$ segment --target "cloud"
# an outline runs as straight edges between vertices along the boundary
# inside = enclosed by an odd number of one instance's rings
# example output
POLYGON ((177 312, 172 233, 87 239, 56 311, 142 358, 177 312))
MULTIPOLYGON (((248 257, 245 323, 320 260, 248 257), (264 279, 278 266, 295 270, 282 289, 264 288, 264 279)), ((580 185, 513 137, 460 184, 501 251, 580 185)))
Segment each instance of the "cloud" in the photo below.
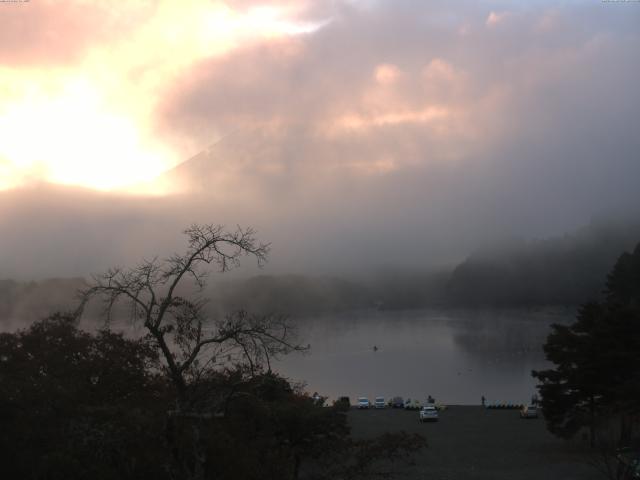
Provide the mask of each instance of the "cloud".
MULTIPOLYGON (((162 191, 172 187, 181 194, 153 199, 90 195, 85 192, 29 189, 6 192, 0 201, 4 251, 2 271, 24 274, 47 270, 77 275, 149 254, 169 252, 180 247, 179 229, 197 220, 255 225, 274 246, 271 268, 292 271, 348 270, 352 272, 382 264, 408 267, 440 264, 458 260, 472 249, 506 235, 541 236, 560 233, 587 222, 594 212, 630 211, 640 200, 635 180, 639 177, 637 125, 639 68, 634 56, 640 46, 637 24, 640 11, 572 3, 510 4, 508 15, 495 2, 432 2, 418 7, 410 0, 387 2, 271 2, 272 11, 250 1, 215 5, 236 20, 234 34, 200 28, 205 3, 194 2, 182 12, 176 3, 152 2, 127 24, 123 10, 114 9, 108 22, 125 22, 124 35, 85 37, 78 31, 81 47, 53 59, 65 68, 37 62, 42 53, 35 47, 10 65, 12 81, 0 85, 5 101, 23 98, 29 85, 58 94, 70 84, 62 74, 70 64, 98 93, 98 118, 126 118, 142 152, 167 151, 163 169, 195 155, 191 160, 161 175, 162 191), (265 20, 263 34, 253 35, 249 27, 252 16, 265 20), (271 35, 273 25, 283 30, 316 26, 304 33, 271 35), (24 66, 27 58, 43 75, 36 78, 24 66)), ((117 176, 138 158, 117 150, 124 136, 87 137, 97 150, 97 177, 117 176), (111 166, 104 152, 116 158, 111 166)), ((22 169, 0 156, 0 184, 6 175, 43 178, 37 161, 22 169)), ((55 136, 82 160, 88 141, 77 141, 61 121, 55 136)), ((47 136, 37 136, 39 155, 46 156, 47 136)), ((101 126, 78 117, 78 123, 101 126)))
POLYGON ((0 58, 6 61, 0 68, 0 161, 6 165, 3 188, 15 186, 32 177, 57 183, 86 186, 107 190, 150 179, 181 161, 183 152, 170 149, 153 135, 154 111, 164 91, 198 62, 229 53, 241 47, 310 33, 321 27, 326 18, 308 19, 311 10, 302 3, 283 2, 252 4, 245 2, 242 9, 220 1, 196 0, 178 3, 170 1, 128 2, 115 7, 112 2, 72 0, 64 3, 47 1, 2 5, 0 20, 0 58), (38 143, 28 140, 38 136, 38 143))
MULTIPOLYGON (((638 45, 638 35, 629 30, 628 20, 612 10, 597 22, 598 10, 573 5, 553 9, 554 22, 575 28, 539 30, 549 20, 550 10, 529 8, 507 14, 496 10, 494 21, 514 21, 507 29, 485 29, 486 9, 469 5, 463 15, 438 5, 429 11, 400 2, 333 12, 333 22, 313 35, 249 48, 195 65, 187 81, 169 93, 159 114, 169 135, 183 136, 205 146, 231 131, 236 138, 213 148, 207 180, 219 192, 240 190, 265 208, 288 212, 304 224, 311 222, 288 210, 287 204, 307 205, 312 218, 334 218, 347 216, 356 224, 376 225, 380 232, 392 232, 399 217, 415 225, 435 256, 444 257, 445 236, 489 239, 495 235, 555 233, 587 221, 593 212, 620 208, 637 195, 630 189, 613 187, 628 184, 614 172, 639 173, 634 157, 638 145, 630 129, 633 116, 625 101, 637 106, 640 101, 632 85, 640 76, 630 56, 630 45, 638 45), (375 221, 368 211, 387 210, 384 223, 375 221), (620 89, 612 89, 602 65, 617 78, 620 89), (611 126, 624 124, 612 140, 604 140, 611 126)), ((324 228, 336 235, 345 222, 324 228)))
POLYGON ((93 44, 105 38, 111 16, 109 11, 99 4, 85 4, 75 1, 64 2, 46 1, 36 2, 8 2, 2 5, 0 13, 0 64, 5 65, 31 67, 39 68, 72 63, 79 60, 93 44))
POLYGON ((382 85, 391 85, 395 83, 399 78, 402 74, 401 70, 397 66, 390 64, 379 64, 375 69, 374 77, 377 82, 382 85))
POLYGON ((487 17, 485 24, 489 27, 494 27, 505 22, 510 15, 512 15, 510 12, 506 11, 499 12, 491 11, 487 17))

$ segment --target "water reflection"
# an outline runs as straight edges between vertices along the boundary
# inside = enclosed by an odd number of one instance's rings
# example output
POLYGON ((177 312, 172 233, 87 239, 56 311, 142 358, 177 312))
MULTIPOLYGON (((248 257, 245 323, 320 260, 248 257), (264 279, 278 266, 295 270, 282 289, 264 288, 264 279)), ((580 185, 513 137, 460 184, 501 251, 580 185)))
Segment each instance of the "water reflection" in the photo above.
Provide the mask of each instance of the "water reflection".
POLYGON ((552 323, 565 323, 573 318, 573 309, 503 310, 431 310, 404 312, 358 312, 303 320, 299 322, 302 342, 311 344, 311 354, 284 358, 277 367, 280 372, 295 380, 305 380, 310 389, 332 397, 347 395, 353 399, 359 396, 400 396, 423 399, 432 394, 439 402, 454 404, 479 404, 482 394, 489 401, 526 402, 535 391, 535 383, 530 374, 531 370, 545 367, 545 361, 541 347, 552 323))

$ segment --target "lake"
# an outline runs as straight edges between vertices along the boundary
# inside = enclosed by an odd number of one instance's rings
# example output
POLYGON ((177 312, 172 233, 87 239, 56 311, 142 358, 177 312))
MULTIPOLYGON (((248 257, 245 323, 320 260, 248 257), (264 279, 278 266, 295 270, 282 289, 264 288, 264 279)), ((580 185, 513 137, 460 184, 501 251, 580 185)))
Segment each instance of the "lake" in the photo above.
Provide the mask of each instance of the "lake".
POLYGON ((358 396, 389 398, 396 395, 424 400, 430 394, 444 404, 480 404, 482 394, 490 402, 527 403, 536 390, 530 370, 547 368, 542 347, 552 323, 567 323, 573 320, 576 311, 571 308, 545 308, 541 309, 495 310, 432 309, 413 311, 362 311, 298 320, 300 343, 312 345, 309 353, 286 356, 274 365, 274 369, 294 381, 305 381, 309 392, 317 392, 332 399, 345 395, 351 398, 352 404, 358 396))

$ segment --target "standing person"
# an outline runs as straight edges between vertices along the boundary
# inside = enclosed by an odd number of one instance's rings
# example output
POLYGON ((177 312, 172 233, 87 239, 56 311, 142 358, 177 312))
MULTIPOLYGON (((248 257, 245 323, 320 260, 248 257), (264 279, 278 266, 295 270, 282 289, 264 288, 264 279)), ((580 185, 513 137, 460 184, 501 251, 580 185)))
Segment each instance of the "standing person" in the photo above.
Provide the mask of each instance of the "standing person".
POLYGON ((486 405, 486 400, 484 395, 482 395, 481 398, 481 403, 484 408, 486 405))

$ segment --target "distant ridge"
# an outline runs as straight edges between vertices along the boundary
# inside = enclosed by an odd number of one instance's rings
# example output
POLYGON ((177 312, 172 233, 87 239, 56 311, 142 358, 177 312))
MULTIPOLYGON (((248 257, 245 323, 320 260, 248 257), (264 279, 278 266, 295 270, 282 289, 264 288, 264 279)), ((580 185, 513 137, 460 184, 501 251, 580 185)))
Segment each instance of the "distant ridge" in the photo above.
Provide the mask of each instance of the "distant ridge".
POLYGON ((473 253, 453 270, 447 286, 447 298, 450 303, 469 305, 503 305, 580 304, 599 297, 604 286, 604 280, 620 255, 633 249, 640 241, 640 221, 610 220, 596 220, 589 225, 562 236, 532 241, 515 241, 473 253))
POLYGON ((242 178, 251 172, 256 164, 264 165, 275 162, 281 152, 273 146, 275 142, 270 142, 264 132, 260 128, 247 131, 236 130, 225 135, 205 149, 192 157, 160 175, 154 182, 171 186, 178 190, 187 190, 193 193, 204 192, 212 192, 224 186, 228 187, 231 179, 237 174, 242 178))
POLYGON ((0 331, 5 331, 23 327, 34 321, 42 319, 57 311, 68 311, 74 309, 77 298, 76 294, 79 289, 86 285, 83 278, 70 278, 64 279, 52 278, 40 281, 18 282, 10 279, 0 280, 0 331))

